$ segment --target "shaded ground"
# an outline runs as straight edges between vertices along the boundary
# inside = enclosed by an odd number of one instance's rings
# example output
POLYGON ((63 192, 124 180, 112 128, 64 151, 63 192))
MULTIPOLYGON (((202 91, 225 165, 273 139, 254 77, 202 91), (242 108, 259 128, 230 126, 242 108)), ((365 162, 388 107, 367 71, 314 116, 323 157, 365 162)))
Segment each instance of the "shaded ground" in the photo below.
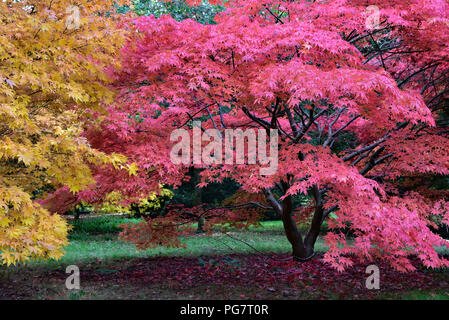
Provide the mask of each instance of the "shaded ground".
MULTIPOLYGON (((193 235, 182 240, 188 248, 159 248, 138 252, 134 246, 117 239, 120 224, 140 221, 118 217, 101 217, 81 220, 75 224, 70 236, 70 243, 62 260, 34 262, 27 266, 5 267, 0 265, 0 299, 387 299, 449 299, 449 270, 426 270, 417 264, 418 269, 415 273, 402 274, 380 262, 375 264, 380 268, 380 290, 366 290, 365 285, 367 264, 358 264, 342 274, 320 261, 321 253, 313 260, 301 263, 293 262, 287 253, 292 249, 286 238, 280 221, 263 222, 259 227, 253 227, 248 230, 233 231, 227 234, 193 235), (79 266, 81 290, 67 290, 65 284, 68 275, 65 271, 66 267, 73 264, 79 266)), ((319 237, 316 248, 319 252, 325 252, 327 248, 319 237)))
POLYGON ((380 290, 369 290, 365 288, 366 276, 365 272, 367 264, 358 264, 343 273, 339 273, 320 261, 320 255, 311 261, 299 263, 291 260, 288 255, 269 254, 261 255, 235 254, 215 256, 138 258, 119 261, 99 261, 79 265, 81 276, 81 290, 66 290, 65 283, 66 279, 65 266, 50 270, 44 267, 22 267, 0 277, 0 297, 4 299, 390 299, 402 298, 413 299, 449 299, 449 270, 427 270, 417 264, 418 270, 407 274, 400 273, 380 262, 375 264, 380 268, 380 290))

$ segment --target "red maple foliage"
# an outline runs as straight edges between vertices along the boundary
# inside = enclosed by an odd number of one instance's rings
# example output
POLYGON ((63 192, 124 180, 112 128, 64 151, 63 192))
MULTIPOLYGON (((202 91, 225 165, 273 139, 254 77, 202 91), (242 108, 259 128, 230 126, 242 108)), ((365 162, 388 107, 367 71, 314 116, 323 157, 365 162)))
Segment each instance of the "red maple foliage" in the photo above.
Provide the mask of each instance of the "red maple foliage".
MULTIPOLYGON (((170 161, 171 134, 174 129, 188 126, 193 119, 202 119, 203 129, 277 129, 280 135, 278 169, 274 175, 259 175, 259 165, 194 164, 202 170, 202 186, 231 177, 247 192, 265 196, 266 203, 251 201, 241 205, 260 207, 270 206, 281 218, 295 258, 305 261, 314 255, 314 245, 325 219, 331 230, 324 238, 330 249, 324 255, 323 260, 340 270, 353 264, 355 259, 375 259, 381 257, 400 271, 415 270, 408 257, 413 253, 427 267, 449 266, 449 261, 434 251, 437 246, 449 246, 446 240, 431 232, 432 217, 438 216, 449 224, 449 206, 447 194, 430 188, 431 176, 449 174, 449 143, 447 126, 441 117, 449 102, 449 48, 449 4, 444 0, 378 1, 347 0, 309 1, 237 0, 227 3, 227 10, 216 17, 217 25, 202 25, 190 19, 178 22, 168 16, 133 18, 124 27, 134 30, 122 52, 120 70, 109 70, 120 95, 100 127, 87 129, 86 136, 93 147, 109 152, 123 153, 139 165, 137 176, 105 169, 97 169, 97 186, 78 195, 85 200, 98 201, 108 192, 119 189, 127 200, 142 196, 158 189, 161 184, 180 186, 190 165, 176 165, 170 161), (293 197, 298 193, 309 194, 312 202, 305 211, 311 219, 309 231, 304 236, 299 232, 294 219, 293 197), (340 231, 343 227, 352 229, 355 238, 351 246, 340 231), (333 211, 338 219, 328 218, 333 211), (375 25, 366 24, 374 19, 375 25)), ((128 226, 124 233, 126 238, 139 243, 143 232, 152 231, 143 247, 162 242, 175 244, 181 232, 170 231, 181 222, 169 215, 164 222, 149 220, 137 226, 128 226)), ((245 211, 222 210, 223 219, 245 220, 245 211)))

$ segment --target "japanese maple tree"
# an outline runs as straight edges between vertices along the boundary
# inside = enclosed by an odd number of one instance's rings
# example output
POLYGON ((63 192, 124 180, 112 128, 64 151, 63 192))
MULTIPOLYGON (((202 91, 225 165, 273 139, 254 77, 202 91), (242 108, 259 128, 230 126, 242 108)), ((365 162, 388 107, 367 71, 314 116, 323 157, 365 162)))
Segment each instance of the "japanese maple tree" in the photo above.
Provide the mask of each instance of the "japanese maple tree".
POLYGON ((89 115, 93 112, 104 114, 103 104, 113 102, 114 93, 107 85, 108 79, 104 72, 104 67, 114 65, 114 57, 123 39, 124 30, 115 27, 118 20, 111 16, 108 20, 104 19, 107 9, 113 5, 113 1, 85 1, 51 0, 45 1, 0 1, 0 233, 0 264, 10 264, 38 258, 59 258, 63 253, 63 246, 67 244, 67 225, 59 215, 52 214, 34 199, 44 196, 47 191, 65 186, 71 192, 76 192, 87 187, 95 182, 89 166, 114 166, 118 168, 126 165, 125 157, 92 149, 87 140, 80 135, 84 126, 93 121, 89 115))
MULTIPOLYGON (((400 271, 413 270, 408 256, 413 253, 428 267, 448 266, 449 262, 434 249, 438 246, 448 246, 447 242, 428 228, 434 225, 432 217, 440 217, 444 223, 449 224, 447 192, 429 189, 430 177, 449 174, 449 141, 441 112, 448 108, 448 44, 449 30, 447 1, 387 1, 336 0, 323 2, 300 1, 239 0, 226 3, 227 10, 216 17, 217 25, 203 25, 189 19, 178 22, 169 16, 135 18, 123 27, 133 31, 122 52, 119 69, 108 69, 119 94, 114 104, 109 107, 109 116, 98 126, 92 126, 84 133, 92 146, 107 153, 120 152, 139 165, 135 176, 102 168, 95 170, 96 186, 80 193, 80 198, 99 202, 105 194, 118 189, 127 200, 150 194, 162 184, 177 186, 185 179, 189 166, 201 168, 202 186, 228 178, 236 180, 244 190, 261 201, 243 201, 239 207, 270 208, 280 216, 294 257, 300 261, 314 257, 314 246, 324 221, 328 222, 330 230, 324 238, 329 248, 323 259, 340 270, 352 264, 354 258, 371 260, 380 256, 400 271), (169 137, 176 128, 190 128, 192 120, 202 120, 203 129, 255 128, 279 132, 278 169, 273 175, 259 175, 259 165, 202 164, 176 165, 169 159, 173 143, 169 137), (300 193, 309 195, 312 201, 295 209, 293 197, 300 193), (350 246, 340 228, 350 228, 356 238, 350 246), (309 222, 308 232, 302 235, 295 223, 300 220, 309 222), (376 23, 366 24, 372 18, 376 23)), ((136 226, 127 226, 122 236, 143 248, 160 244, 179 245, 180 225, 185 218, 175 210, 166 217, 147 220, 136 226)), ((227 209, 219 209, 209 218, 209 222, 253 220, 253 210, 235 211, 227 209)))

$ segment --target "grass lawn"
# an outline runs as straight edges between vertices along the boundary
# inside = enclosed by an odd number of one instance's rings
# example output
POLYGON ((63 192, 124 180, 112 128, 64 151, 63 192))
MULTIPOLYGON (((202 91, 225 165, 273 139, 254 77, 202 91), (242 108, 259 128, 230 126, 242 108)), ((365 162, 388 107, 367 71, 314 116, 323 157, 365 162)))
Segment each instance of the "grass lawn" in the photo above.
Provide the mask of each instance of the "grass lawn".
MULTIPOLYGON (((290 245, 283 232, 281 221, 262 222, 262 226, 250 228, 250 232, 244 231, 237 231, 226 234, 218 233, 210 235, 196 235, 184 238, 182 242, 186 244, 187 248, 167 248, 163 247, 143 251, 137 250, 133 244, 118 240, 113 228, 116 224, 139 221, 135 219, 123 219, 115 218, 115 224, 110 223, 101 228, 107 233, 97 234, 90 222, 87 222, 70 235, 70 243, 66 248, 66 253, 60 262, 50 261, 37 263, 40 264, 56 265, 63 264, 75 264, 97 260, 102 260, 157 257, 162 256, 184 256, 221 255, 235 253, 243 253, 252 254, 260 252, 286 253, 290 251, 290 245)), ((317 250, 324 251, 325 247, 320 238, 317 244, 317 250)))
MULTIPOLYGON (((195 235, 182 239, 188 248, 160 248, 143 251, 136 250, 134 245, 118 240, 118 225, 140 220, 117 217, 103 217, 81 220, 75 224, 70 236, 70 243, 66 248, 66 252, 60 261, 41 261, 22 266, 0 269, 0 298, 11 299, 23 298, 44 299, 227 299, 265 298, 272 299, 449 299, 449 270, 419 270, 419 274, 409 275, 417 279, 422 278, 423 286, 418 283, 411 283, 385 266, 384 289, 371 291, 364 288, 365 266, 361 265, 348 272, 340 274, 322 263, 318 257, 312 261, 298 265, 289 259, 290 246, 283 232, 282 224, 278 221, 263 222, 261 226, 252 228, 248 231, 232 231, 227 234, 195 235), (65 286, 65 267, 76 264, 81 270, 81 290, 67 290, 65 286)), ((323 253, 327 248, 319 237, 316 250, 323 253)))
MULTIPOLYGON (((272 221, 262 222, 260 227, 251 227, 249 231, 233 231, 226 234, 217 232, 211 235, 194 235, 190 237, 183 238, 182 242, 186 244, 187 248, 170 248, 160 247, 156 249, 149 249, 145 251, 137 250, 133 244, 118 240, 119 225, 125 223, 137 223, 140 219, 133 219, 113 217, 114 218, 98 218, 81 220, 75 226, 69 237, 70 243, 65 249, 65 254, 60 261, 49 260, 29 263, 31 267, 55 268, 61 265, 82 264, 99 261, 107 262, 115 260, 135 258, 145 258, 165 256, 209 256, 230 254, 234 253, 253 254, 269 252, 278 253, 285 253, 290 251, 291 247, 283 232, 281 221, 272 221)), ((316 247, 318 251, 325 251, 325 246, 320 238, 316 247)))

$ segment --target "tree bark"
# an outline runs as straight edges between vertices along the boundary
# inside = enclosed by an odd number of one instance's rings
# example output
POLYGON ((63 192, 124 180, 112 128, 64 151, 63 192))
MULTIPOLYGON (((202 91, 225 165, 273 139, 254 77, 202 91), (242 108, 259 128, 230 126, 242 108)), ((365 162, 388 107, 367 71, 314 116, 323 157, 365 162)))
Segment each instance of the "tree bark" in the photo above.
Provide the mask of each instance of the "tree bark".
MULTIPOLYGON (((314 247, 319 234, 324 215, 322 195, 317 186, 314 186, 312 190, 315 199, 316 205, 314 214, 310 228, 304 240, 292 216, 293 212, 293 200, 291 196, 286 196, 281 203, 275 198, 270 190, 266 190, 267 199, 281 218, 286 236, 292 247, 292 254, 294 259, 302 261, 308 260, 314 256, 314 247)), ((284 182, 281 182, 282 191, 284 194, 288 189, 288 184, 284 182)))
POLYGON ((315 199, 315 211, 312 220, 310 228, 305 238, 304 243, 305 243, 306 255, 310 256, 314 254, 314 248, 318 235, 319 235, 323 219, 323 215, 324 213, 322 196, 320 191, 316 185, 314 185, 312 191, 313 195, 315 199))
POLYGON ((293 219, 292 215, 293 209, 293 204, 291 196, 287 196, 283 201, 281 218, 283 223, 283 225, 287 238, 292 246, 292 254, 294 258, 305 259, 307 258, 306 252, 303 240, 299 230, 297 227, 296 223, 293 219))
MULTIPOLYGON (((194 192, 193 205, 196 206, 201 204, 202 202, 202 190, 201 188, 197 188, 196 186, 200 181, 199 173, 199 169, 193 168, 193 176, 194 186, 195 184, 194 192)), ((198 224, 197 227, 196 233, 204 233, 204 228, 203 230, 204 224, 204 219, 203 217, 199 217, 197 221, 198 224)))

